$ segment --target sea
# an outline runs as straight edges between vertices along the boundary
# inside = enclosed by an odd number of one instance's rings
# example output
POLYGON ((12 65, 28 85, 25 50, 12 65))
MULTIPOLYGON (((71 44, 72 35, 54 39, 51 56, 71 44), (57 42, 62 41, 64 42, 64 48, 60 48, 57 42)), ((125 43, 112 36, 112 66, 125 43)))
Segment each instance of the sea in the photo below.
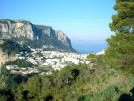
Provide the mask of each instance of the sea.
POLYGON ((78 43, 72 43, 73 48, 78 52, 82 54, 96 53, 97 53, 107 48, 108 47, 106 43, 95 43, 97 44, 89 43, 82 43, 84 44, 80 43, 82 44, 78 43))

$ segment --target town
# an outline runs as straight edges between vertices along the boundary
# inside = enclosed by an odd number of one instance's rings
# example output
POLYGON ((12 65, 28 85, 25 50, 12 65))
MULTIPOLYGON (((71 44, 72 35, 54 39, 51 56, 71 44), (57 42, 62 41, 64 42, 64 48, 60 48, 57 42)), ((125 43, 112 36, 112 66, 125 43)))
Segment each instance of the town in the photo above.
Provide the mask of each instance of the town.
MULTIPOLYGON (((16 54, 16 57, 19 59, 25 60, 35 65, 35 67, 33 68, 29 67, 25 68, 19 68, 18 66, 14 65, 8 65, 5 67, 9 70, 11 70, 11 73, 29 74, 34 73, 39 73, 38 67, 47 68, 45 67, 50 68, 54 69, 53 70, 53 71, 60 70, 60 69, 65 67, 66 66, 73 65, 84 64, 88 64, 91 62, 87 60, 87 55, 89 54, 82 54, 66 52, 52 51, 45 51, 42 49, 40 49, 36 48, 38 49, 29 48, 31 49, 31 53, 23 52, 25 53, 21 52, 18 54, 16 54)), ((41 72, 41 74, 49 74, 52 72, 48 71, 46 72, 41 72)))

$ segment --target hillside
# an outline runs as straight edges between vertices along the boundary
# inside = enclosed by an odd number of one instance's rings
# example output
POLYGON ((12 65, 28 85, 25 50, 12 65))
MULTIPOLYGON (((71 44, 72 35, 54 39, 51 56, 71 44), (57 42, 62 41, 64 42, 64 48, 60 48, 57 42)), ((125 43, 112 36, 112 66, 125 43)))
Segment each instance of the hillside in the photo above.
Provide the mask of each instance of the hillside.
MULTIPOLYGON (((14 54, 11 55, 10 53, 10 57, 7 53, 6 50, 8 49, 10 48, 6 48, 6 49, 5 51, 4 47, 1 46, 5 45, 3 40, 0 40, 0 68, 2 65, 3 64, 8 61, 13 61, 17 59, 18 58, 12 55, 14 54)), ((12 46, 12 45, 11 44, 11 46, 12 46)))
POLYGON ((0 68, 2 65, 3 64, 8 61, 9 61, 13 60, 12 61, 16 59, 15 57, 7 57, 9 56, 4 53, 3 52, 0 48, 0 68))
POLYGON ((0 19, 0 39, 9 39, 24 45, 27 45, 33 48, 42 48, 46 50, 54 50, 65 51, 76 52, 72 47, 70 39, 61 31, 57 31, 52 28, 52 27, 40 25, 36 25, 31 23, 31 22, 23 20, 14 20, 4 19, 0 19))
POLYGON ((63 0, 19 0, 1 0, 0 13, 0 101, 134 101, 134 0, 63 0), (54 27, 63 29, 69 33, 73 42, 73 47, 70 39, 65 34, 63 31, 54 29, 50 26, 37 24, 45 23, 54 27), (26 18, 34 22, 32 22, 25 20, 18 20, 26 18), (12 20, 12 19, 20 18, 17 20, 12 20), (109 28, 108 29, 108 21, 109 22, 109 28), (111 15, 111 21, 109 18, 111 15))
POLYGON ((88 65, 83 64, 74 66, 68 66, 64 68, 59 71, 54 72, 54 73, 49 75, 35 76, 30 77, 24 76, 14 75, 14 76, 9 74, 9 71, 2 72, 1 75, 6 75, 3 77, 7 80, 11 79, 9 80, 11 81, 6 81, 6 85, 9 86, 5 88, 0 90, 0 100, 3 101, 8 101, 2 99, 12 99, 12 101, 133 101, 134 94, 133 91, 134 79, 132 74, 129 74, 125 71, 119 70, 115 70, 105 63, 103 55, 93 56, 93 54, 91 59, 89 55, 88 59, 92 62, 88 65))
MULTIPOLYGON (((87 58, 83 60, 82 55, 72 53, 52 52, 48 51, 44 52, 44 51, 40 49, 34 50, 36 49, 30 49, 27 47, 14 42, 10 40, 0 40, 0 49, 1 49, 0 53, 1 57, 0 58, 0 62, 4 64, 0 67, 0 101, 133 101, 134 95, 133 91, 134 83, 133 72, 122 69, 117 69, 112 67, 106 63, 104 51, 100 52, 96 54, 83 55, 84 57, 87 56, 87 58), (46 64, 48 60, 52 62, 53 61, 57 61, 58 65, 60 63, 59 59, 60 60, 68 58, 73 60, 71 63, 65 61, 65 68, 61 67, 57 68, 57 64, 51 64, 47 66, 41 66, 38 64, 33 64, 34 58, 44 57, 42 61, 46 64), (75 58, 80 60, 79 64, 72 63, 75 58), (15 59, 16 54, 21 55, 23 55, 15 59), (33 59, 32 62, 27 61, 29 58, 33 59), (17 59, 21 57, 25 57, 25 59, 17 59), (50 59, 52 55, 54 59, 50 59), (25 52, 27 54, 21 54, 25 52), (45 52, 47 54, 41 54, 45 52), (48 59, 44 58, 48 56, 48 59), (55 57, 59 55, 60 57, 55 57), (71 57, 74 56, 74 58, 71 57)), ((35 62, 40 62, 38 61, 35 60, 35 62)))
POLYGON ((46 51, 47 55, 40 53, 45 53, 43 50, 39 49, 36 50, 31 48, 31 49, 27 47, 14 42, 10 40, 0 40, 1 57, 0 58, 4 64, 0 67, 0 101, 133 101, 134 95, 133 91, 134 83, 133 72, 127 71, 124 69, 120 69, 114 68, 107 64, 105 60, 105 56, 104 51, 95 54, 83 55, 88 57, 82 61, 83 56, 74 53, 70 53, 54 52, 46 51), (34 58, 39 58, 41 57, 48 57, 48 59, 45 59, 44 63, 47 63, 47 60, 52 60, 51 62, 55 60, 65 59, 69 56, 69 59, 76 59, 80 58, 80 64, 75 64, 67 62, 68 64, 63 68, 52 67, 57 65, 50 64, 50 66, 42 66, 42 67, 38 64, 35 65, 33 61, 29 62, 27 59, 30 58, 34 60, 34 58), (17 54, 21 55, 21 53, 27 53, 22 55, 25 59, 9 58, 17 54), (61 53, 61 57, 54 57, 60 55, 61 53), (52 55, 54 59, 50 59, 52 55), (15 67, 10 69, 9 67, 15 67), (30 50, 34 50, 35 51, 30 51, 30 50), (74 58, 71 57, 74 56, 74 58))

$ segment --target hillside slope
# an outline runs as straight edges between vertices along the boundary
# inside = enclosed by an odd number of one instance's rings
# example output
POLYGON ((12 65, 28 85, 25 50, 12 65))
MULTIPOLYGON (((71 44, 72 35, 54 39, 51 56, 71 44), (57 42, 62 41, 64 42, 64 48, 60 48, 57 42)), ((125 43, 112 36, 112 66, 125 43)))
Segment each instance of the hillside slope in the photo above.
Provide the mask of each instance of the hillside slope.
MULTIPOLYGON (((91 63, 88 65, 83 64, 75 66, 68 66, 62 69, 60 70, 62 71, 57 71, 52 74, 48 75, 41 75, 28 78, 26 81, 23 80, 24 78, 12 75, 8 77, 11 80, 6 82, 9 84, 11 88, 15 88, 11 90, 9 88, 7 89, 1 89, 0 92, 0 100, 2 101, 6 101, 4 100, 10 98, 15 99, 12 101, 134 101, 134 79, 133 74, 128 74, 127 72, 120 70, 116 70, 107 65, 104 60, 104 56, 100 55, 90 59, 93 64, 92 66, 91 63), (22 83, 18 85, 13 85, 17 82, 15 78, 19 79, 22 83), (5 94, 2 92, 11 92, 9 93, 5 93, 5 94), (14 82, 11 87, 11 82, 14 82)), ((6 74, 8 74, 8 70, 7 72, 6 74)), ((7 78, 7 76, 4 77, 7 78)))
MULTIPOLYGON (((7 56, 9 55, 5 52, 3 52, 1 46, 0 49, 0 68, 2 65, 3 64, 8 61, 13 61, 17 59, 17 57, 13 56, 7 56)), ((4 43, 2 42, 4 41, 0 40, 0 45, 4 43)))

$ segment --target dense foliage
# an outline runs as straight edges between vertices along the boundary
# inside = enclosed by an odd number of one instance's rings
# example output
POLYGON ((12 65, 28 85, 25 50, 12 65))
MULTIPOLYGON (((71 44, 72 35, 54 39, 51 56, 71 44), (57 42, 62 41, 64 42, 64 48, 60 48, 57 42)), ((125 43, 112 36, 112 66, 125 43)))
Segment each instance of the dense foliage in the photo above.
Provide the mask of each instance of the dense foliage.
POLYGON ((108 44, 109 46, 107 50, 106 51, 106 57, 107 63, 111 65, 113 67, 118 67, 132 71, 131 70, 133 69, 134 65, 134 0, 116 0, 116 6, 115 4, 114 8, 117 12, 117 14, 112 16, 112 18, 113 22, 110 25, 111 30, 115 32, 116 34, 111 37, 112 38, 107 39, 108 44))
POLYGON ((15 89, 20 83, 25 82, 27 81, 28 77, 27 76, 23 76, 18 74, 10 74, 10 71, 6 69, 5 65, 3 65, 1 69, 0 76, 0 88, 9 88, 7 89, 11 88, 9 89, 15 89))
MULTIPOLYGON (((112 68, 105 63, 103 54, 100 56, 95 56, 94 58, 96 61, 93 60, 94 65, 91 67, 88 65, 83 64, 75 66, 68 66, 59 71, 55 71, 53 74, 47 75, 41 75, 29 77, 25 76, 15 75, 11 75, 5 70, 5 78, 7 78, 6 83, 5 89, 1 89, 0 92, 10 92, 8 93, 4 93, 0 94, 0 98, 4 98, 0 101, 9 101, 11 100, 6 100, 11 98, 15 101, 127 101, 123 99, 129 99, 128 101, 133 101, 133 95, 134 79, 132 74, 127 75, 127 72, 119 71, 117 71, 112 68), (7 77, 7 75, 11 76, 7 77), (16 82, 19 81, 21 82, 16 82)), ((91 61, 92 63, 92 59, 91 57, 91 61)))
POLYGON ((2 52, 5 52, 9 55, 14 55, 20 52, 30 52, 31 50, 26 46, 24 46, 14 42, 15 41, 7 40, 2 40, 5 42, 2 44, 0 44, 0 48, 4 51, 2 52))
POLYGON ((22 59, 18 59, 14 61, 10 61, 5 64, 8 65, 16 65, 21 68, 22 67, 33 67, 35 65, 33 64, 32 63, 22 59))
POLYGON ((11 71, 6 69, 6 65, 3 65, 0 69, 0 89, 3 89, 1 88, 6 89, 4 88, 11 89, 16 89, 17 86, 23 82, 25 82, 30 78, 38 75, 35 73, 33 73, 25 75, 17 74, 12 74, 9 72, 11 71))

